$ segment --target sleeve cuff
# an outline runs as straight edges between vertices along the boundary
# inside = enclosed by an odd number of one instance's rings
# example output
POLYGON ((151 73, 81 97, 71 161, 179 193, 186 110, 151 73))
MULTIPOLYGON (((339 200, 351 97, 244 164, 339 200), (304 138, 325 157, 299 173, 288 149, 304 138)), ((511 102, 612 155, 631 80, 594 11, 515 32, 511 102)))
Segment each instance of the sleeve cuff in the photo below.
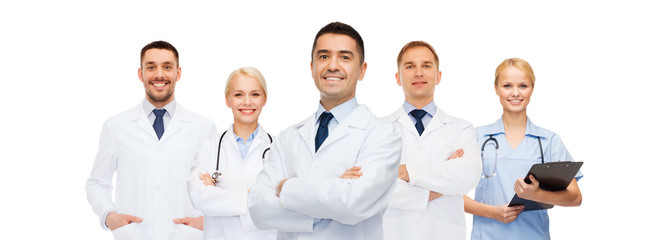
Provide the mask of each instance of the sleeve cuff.
POLYGON ((109 209, 101 216, 100 217, 100 221, 101 227, 105 230, 110 230, 106 224, 106 219, 109 213, 110 214, 112 212, 116 212, 116 210, 114 209, 109 209))

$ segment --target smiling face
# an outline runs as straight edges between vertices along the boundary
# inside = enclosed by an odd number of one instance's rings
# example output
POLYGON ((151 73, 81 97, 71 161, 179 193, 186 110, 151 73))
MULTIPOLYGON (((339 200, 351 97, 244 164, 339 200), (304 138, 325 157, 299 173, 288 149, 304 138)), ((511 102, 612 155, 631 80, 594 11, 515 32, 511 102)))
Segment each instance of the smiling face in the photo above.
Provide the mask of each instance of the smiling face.
POLYGON ((533 84, 526 73, 515 67, 509 66, 504 69, 498 76, 496 86, 495 84, 496 93, 499 97, 505 113, 524 113, 529 103, 533 90, 533 84))
POLYGON ((180 79, 181 74, 181 70, 177 63, 175 56, 170 50, 153 48, 146 51, 141 63, 141 68, 139 68, 138 73, 140 79, 143 83, 148 101, 157 108, 163 107, 172 101, 174 98, 175 83, 180 79))
POLYGON ((327 33, 322 35, 318 38, 313 51, 313 60, 311 63, 312 76, 316 86, 320 92, 320 99, 323 106, 328 110, 354 97, 357 82, 363 79, 367 66, 365 62, 361 63, 360 57, 355 40, 346 35, 340 34, 327 33))
POLYGON ((439 84, 441 80, 441 73, 438 69, 434 54, 426 47, 413 47, 405 51, 401 58, 399 65, 399 70, 396 74, 396 80, 398 85, 402 86, 406 101, 417 107, 424 107, 415 105, 425 105, 433 100, 435 86, 439 84))
POLYGON ((226 104, 232 111, 234 118, 234 124, 256 124, 262 109, 265 105, 267 100, 265 92, 258 80, 244 75, 238 75, 232 79, 231 78, 229 85, 230 89, 225 98, 226 104))

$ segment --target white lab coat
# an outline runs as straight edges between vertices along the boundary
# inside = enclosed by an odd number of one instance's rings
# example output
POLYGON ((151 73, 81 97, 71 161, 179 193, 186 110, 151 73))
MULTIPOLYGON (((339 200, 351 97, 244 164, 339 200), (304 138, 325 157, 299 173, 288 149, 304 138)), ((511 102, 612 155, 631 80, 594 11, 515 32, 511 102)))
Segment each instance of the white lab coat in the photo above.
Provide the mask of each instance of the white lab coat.
POLYGON ((268 151, 265 155, 265 160, 262 156, 271 143, 271 139, 261 126, 253 140, 244 160, 242 158, 233 131, 233 125, 231 125, 224 135, 221 144, 219 170, 221 174, 221 181, 214 186, 205 186, 199 177, 199 173, 208 173, 212 176, 216 169, 219 140, 223 132, 201 142, 189 180, 190 192, 191 199, 195 208, 203 212, 205 217, 204 226, 204 239, 255 240, 276 238, 276 230, 258 230, 251 220, 247 206, 248 189, 255 183, 257 175, 263 167, 263 162, 270 156, 268 151))
POLYGON ((252 219, 259 228, 270 228, 278 230, 278 239, 316 239, 320 240, 335 239, 382 239, 382 215, 387 205, 394 186, 400 160, 401 142, 398 133, 391 124, 384 123, 373 115, 364 105, 360 105, 332 131, 316 153, 314 143, 316 131, 314 114, 302 122, 288 128, 276 139, 272 146, 270 156, 250 193, 248 204, 252 219), (359 179, 352 180, 339 178, 345 171, 354 166, 361 166, 363 174, 359 179), (276 195, 276 185, 287 177, 279 199, 276 195))
POLYGON ((98 151, 91 174, 85 186, 89 203, 100 219, 101 226, 106 230, 105 218, 109 211, 137 216, 143 218, 143 222, 129 224, 112 231, 115 239, 202 239, 202 231, 182 224, 175 224, 172 219, 186 217, 197 217, 203 215, 193 208, 187 190, 187 180, 199 141, 215 134, 216 130, 213 122, 178 105, 160 141, 143 110, 142 104, 107 120, 103 127, 98 151), (115 202, 112 198, 113 178, 116 174, 115 193, 115 202))
POLYGON ((464 120, 450 116, 438 108, 432 119, 425 128, 423 133, 420 137, 413 122, 401 106, 400 110, 382 119, 394 124, 399 131, 403 141, 401 164, 405 164, 410 178, 410 183, 398 178, 396 187, 384 217, 384 233, 385 239, 464 239, 466 234, 463 195, 475 188, 481 173, 480 152, 472 124, 464 120), (463 148, 464 154, 462 158, 447 160, 451 154, 459 148, 463 148), (440 198, 428 202, 430 190, 443 194, 440 198))

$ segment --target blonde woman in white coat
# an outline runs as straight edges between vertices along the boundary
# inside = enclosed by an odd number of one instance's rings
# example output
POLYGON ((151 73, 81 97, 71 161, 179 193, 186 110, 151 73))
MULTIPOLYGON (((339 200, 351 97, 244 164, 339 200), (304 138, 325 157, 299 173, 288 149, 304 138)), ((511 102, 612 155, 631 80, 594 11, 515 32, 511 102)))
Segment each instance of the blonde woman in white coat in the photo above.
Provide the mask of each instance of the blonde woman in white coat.
POLYGON ((414 41, 405 45, 398 56, 398 72, 396 78, 398 85, 402 86, 405 94, 405 102, 395 113, 383 118, 396 126, 402 138, 402 154, 396 186, 384 217, 384 238, 388 240, 397 239, 405 240, 412 239, 452 239, 461 240, 465 238, 465 219, 463 195, 474 188, 481 173, 480 155, 475 132, 471 124, 464 120, 448 115, 434 104, 434 89, 441 79, 441 73, 438 69, 438 57, 433 47, 424 41, 414 41))
POLYGON ((214 138, 207 139, 201 142, 189 179, 190 194, 194 207, 204 213, 204 239, 246 239, 251 240, 276 239, 276 230, 257 230, 249 215, 247 205, 247 199, 248 191, 255 182, 257 174, 262 170, 263 162, 267 159, 272 137, 257 123, 260 113, 267 100, 266 85, 264 78, 258 70, 247 66, 231 73, 227 81, 225 92, 226 105, 233 111, 234 123, 225 131, 219 134, 214 138))

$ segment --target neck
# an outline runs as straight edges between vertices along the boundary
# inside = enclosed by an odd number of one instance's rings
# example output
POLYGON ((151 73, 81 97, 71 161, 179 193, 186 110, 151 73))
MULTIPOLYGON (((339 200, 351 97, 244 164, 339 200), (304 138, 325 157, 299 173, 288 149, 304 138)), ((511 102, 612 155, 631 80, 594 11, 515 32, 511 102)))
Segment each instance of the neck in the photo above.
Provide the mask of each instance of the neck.
POLYGON ((418 98, 406 98, 406 101, 418 109, 422 109, 431 102, 433 101, 433 96, 428 96, 430 97, 418 98))
POLYGON ((516 113, 504 111, 503 115, 502 116, 503 124, 506 132, 517 130, 518 131, 524 131, 526 127, 527 119, 526 111, 524 111, 516 113))
POLYGON ((326 98, 323 96, 320 97, 320 101, 321 105, 325 108, 326 111, 330 111, 332 109, 344 103, 353 98, 354 98, 355 94, 353 94, 345 98, 334 98, 336 99, 330 98, 326 98))
POLYGON ((247 140, 252 133, 257 129, 258 123, 259 122, 245 123, 234 122, 233 130, 234 132, 237 136, 242 138, 247 141, 247 140))
POLYGON ((164 101, 160 101, 158 102, 153 100, 148 96, 146 96, 146 98, 155 108, 159 109, 164 107, 170 103, 176 98, 172 97, 169 99, 164 101))

